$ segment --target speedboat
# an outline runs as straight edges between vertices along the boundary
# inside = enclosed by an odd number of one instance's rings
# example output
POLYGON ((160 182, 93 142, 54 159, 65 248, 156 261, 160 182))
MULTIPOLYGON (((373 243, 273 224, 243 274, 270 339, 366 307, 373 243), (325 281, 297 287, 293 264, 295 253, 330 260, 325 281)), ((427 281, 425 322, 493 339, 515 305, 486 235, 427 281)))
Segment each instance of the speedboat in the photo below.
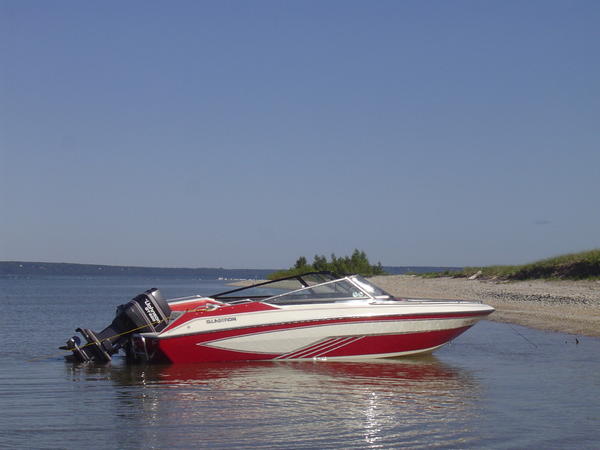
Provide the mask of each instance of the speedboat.
POLYGON ((158 289, 153 288, 137 296, 126 304, 118 306, 116 316, 110 325, 100 332, 80 328, 76 330, 85 338, 86 344, 75 335, 61 348, 70 352, 69 359, 76 362, 107 362, 122 348, 129 360, 150 362, 183 363, 262 360, 348 360, 360 358, 386 358, 432 352, 463 333, 481 319, 493 312, 494 308, 478 302, 451 300, 431 300, 396 298, 359 275, 339 276, 329 272, 313 272, 252 284, 209 296, 194 296, 165 300, 158 289))

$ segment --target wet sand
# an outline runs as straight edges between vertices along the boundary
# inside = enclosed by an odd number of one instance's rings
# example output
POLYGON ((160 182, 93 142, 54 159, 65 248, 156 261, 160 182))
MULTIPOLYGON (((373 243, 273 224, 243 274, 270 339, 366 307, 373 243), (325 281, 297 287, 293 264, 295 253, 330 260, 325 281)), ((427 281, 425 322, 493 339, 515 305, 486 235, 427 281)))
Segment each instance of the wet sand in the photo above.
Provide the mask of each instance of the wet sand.
POLYGON ((539 280, 512 282, 485 280, 471 280, 459 278, 441 278, 429 279, 408 275, 389 275, 370 278, 374 283, 395 296, 409 298, 456 299, 481 301, 494 307, 496 311, 488 319, 495 321, 512 323, 550 331, 556 331, 587 336, 600 337, 600 281, 545 281, 539 280))

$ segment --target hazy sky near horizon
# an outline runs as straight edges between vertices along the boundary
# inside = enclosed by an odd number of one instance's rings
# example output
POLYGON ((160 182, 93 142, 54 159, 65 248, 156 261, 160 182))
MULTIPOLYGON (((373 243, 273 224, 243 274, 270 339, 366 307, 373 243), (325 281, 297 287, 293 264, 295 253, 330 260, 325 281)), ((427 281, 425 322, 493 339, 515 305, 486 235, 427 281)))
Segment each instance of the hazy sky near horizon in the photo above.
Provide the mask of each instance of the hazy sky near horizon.
POLYGON ((2 0, 0 6, 1 259, 151 266, 276 268, 291 266, 299 255, 348 255, 357 247, 384 265, 467 265, 524 263, 558 254, 600 247, 600 1, 162 1, 105 2, 2 0))

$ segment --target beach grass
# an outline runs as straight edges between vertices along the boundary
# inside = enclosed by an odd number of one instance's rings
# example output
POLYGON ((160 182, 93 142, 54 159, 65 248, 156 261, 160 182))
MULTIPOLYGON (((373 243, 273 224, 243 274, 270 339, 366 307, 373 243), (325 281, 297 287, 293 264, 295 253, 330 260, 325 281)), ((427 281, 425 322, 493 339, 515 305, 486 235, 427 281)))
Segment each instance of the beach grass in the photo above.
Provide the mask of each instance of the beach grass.
POLYGON ((567 279, 571 280, 600 279, 600 248, 586 251, 561 255, 522 265, 497 265, 481 267, 466 267, 459 271, 448 271, 436 273, 419 274, 427 278, 450 276, 455 277, 473 277, 491 279, 514 280, 541 279, 567 279))

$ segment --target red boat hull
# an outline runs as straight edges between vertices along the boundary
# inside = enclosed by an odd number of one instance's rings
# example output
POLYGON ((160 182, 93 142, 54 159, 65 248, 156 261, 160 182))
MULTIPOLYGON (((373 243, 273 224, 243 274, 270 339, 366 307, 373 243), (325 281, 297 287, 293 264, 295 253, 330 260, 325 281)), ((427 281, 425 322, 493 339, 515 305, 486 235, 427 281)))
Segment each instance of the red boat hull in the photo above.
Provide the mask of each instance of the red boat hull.
POLYGON ((145 360, 175 363, 183 363, 254 360, 330 359, 378 358, 430 352, 450 341, 468 329, 485 314, 448 314, 446 315, 394 316, 371 318, 347 318, 335 320, 287 323, 241 328, 236 328, 212 332, 162 338, 158 336, 152 337, 133 336, 134 346, 138 355, 146 355, 145 360), (260 343, 266 342, 279 334, 285 336, 293 330, 296 335, 313 332, 317 330, 323 334, 303 345, 299 345, 287 351, 268 351, 269 345, 257 345, 257 349, 250 351, 231 348, 225 348, 229 342, 251 338, 260 343), (356 334, 335 334, 339 326, 352 327, 356 334), (381 329, 382 333, 372 332, 366 333, 365 324, 381 329), (415 332, 415 328, 423 329, 415 332), (430 324, 432 329, 426 329, 430 324))

